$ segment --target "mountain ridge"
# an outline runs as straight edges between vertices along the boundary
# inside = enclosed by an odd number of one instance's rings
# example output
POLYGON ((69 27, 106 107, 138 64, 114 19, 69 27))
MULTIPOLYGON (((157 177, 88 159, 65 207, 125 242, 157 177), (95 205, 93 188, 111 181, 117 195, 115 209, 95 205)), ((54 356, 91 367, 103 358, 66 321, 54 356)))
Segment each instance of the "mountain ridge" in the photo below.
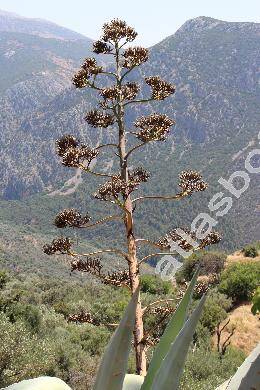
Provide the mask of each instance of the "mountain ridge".
POLYGON ((44 19, 36 18, 30 18, 19 15, 11 12, 0 10, 0 31, 28 33, 33 35, 37 35, 41 37, 50 38, 62 39, 67 40, 90 39, 81 34, 62 26, 44 19))
MULTIPOLYGON (((170 193, 178 191, 178 173, 185 169, 195 169, 202 172, 203 176, 209 183, 209 190, 201 195, 197 194, 177 206, 168 204, 160 205, 148 203, 135 212, 139 236, 145 232, 153 239, 175 226, 188 225, 197 214, 206 209, 211 195, 220 190, 218 180, 220 176, 227 177, 235 170, 243 169, 248 144, 255 146, 259 120, 257 78, 257 65, 259 61, 259 24, 230 29, 227 21, 198 32, 194 26, 191 31, 180 31, 151 47, 149 61, 132 75, 134 79, 157 74, 176 85, 176 94, 165 103, 134 110, 127 117, 128 122, 138 116, 154 111, 162 112, 176 119, 176 125, 167 142, 148 147, 138 156, 134 164, 144 166, 153 173, 151 180, 144 188, 141 193, 170 193), (162 220, 157 228, 158 214, 162 220)), ((54 148, 55 140, 64 134, 71 133, 85 142, 94 146, 101 142, 113 140, 113 130, 97 131, 88 127, 84 119, 85 113, 95 106, 96 96, 90 91, 77 91, 71 85, 71 77, 86 55, 91 57, 91 41, 76 40, 71 42, 39 37, 30 38, 19 33, 0 33, 6 34, 0 43, 0 68, 5 76, 13 71, 11 65, 13 60, 23 80, 9 85, 0 91, 1 141, 2 155, 0 159, 1 191, 2 197, 0 219, 5 225, 5 237, 9 236, 8 226, 15 224, 18 236, 25 228, 27 236, 31 232, 43 235, 53 233, 52 220, 61 207, 78 207, 83 211, 87 203, 92 215, 102 216, 105 212, 103 205, 95 204, 90 195, 96 188, 98 182, 82 174, 83 181, 75 191, 66 196, 58 196, 59 190, 65 182, 75 176, 76 172, 65 168, 58 161, 54 148), (3 54, 13 49, 14 39, 23 48, 12 56, 3 59, 3 54), (28 63, 32 65, 28 73, 28 63)), ((222 248, 231 249, 260 238, 257 228, 257 202, 258 184, 254 177, 247 195, 236 203, 230 213, 219 225, 223 235, 222 248)), ((112 154, 97 163, 98 168, 107 172, 117 169, 112 162, 112 154)), ((93 245, 99 246, 98 234, 90 232, 88 237, 93 245)), ((108 231, 105 236, 108 242, 113 238, 108 231)))

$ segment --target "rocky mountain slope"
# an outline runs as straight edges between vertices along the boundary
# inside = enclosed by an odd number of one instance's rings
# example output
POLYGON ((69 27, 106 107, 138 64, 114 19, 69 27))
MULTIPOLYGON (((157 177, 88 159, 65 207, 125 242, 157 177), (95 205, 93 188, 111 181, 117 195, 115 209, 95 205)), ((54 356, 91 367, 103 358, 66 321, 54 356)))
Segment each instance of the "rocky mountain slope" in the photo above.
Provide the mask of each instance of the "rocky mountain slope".
MULTIPOLYGON (((136 215, 140 222, 140 232, 146 231, 151 237, 160 235, 172 226, 187 224, 200 212, 208 212, 207 205, 210 198, 220 187, 217 182, 221 175, 226 178, 235 170, 242 169, 247 153, 257 145, 259 110, 258 68, 260 61, 259 39, 260 25, 255 23, 230 23, 204 17, 200 17, 187 22, 173 35, 151 48, 150 59, 134 77, 158 74, 176 85, 176 94, 165 103, 147 107, 146 111, 162 111, 175 118, 177 124, 167 142, 147 148, 137 160, 153 173, 151 182, 144 188, 147 193, 171 193, 177 191, 177 175, 182 169, 193 168, 201 171, 210 185, 208 193, 198 194, 179 205, 147 203, 142 205, 142 210, 137 210, 136 215), (158 227, 158 214, 161 218, 158 227)), ((47 219, 64 203, 71 205, 78 202, 85 207, 85 192, 95 188, 95 182, 90 178, 85 186, 79 173, 61 167, 54 153, 54 140, 65 133, 72 133, 93 145, 105 139, 112 139, 113 131, 98 132, 87 127, 83 119, 85 112, 95 104, 95 96, 89 91, 77 91, 72 88, 70 79, 83 58, 89 55, 91 41, 87 39, 55 39, 43 34, 32 35, 31 31, 21 32, 19 23, 16 31, 0 32, 0 106, 1 124, 0 189, 3 202, 2 222, 10 224, 16 221, 13 206, 19 207, 19 222, 22 226, 26 223, 28 230, 51 226, 47 219), (28 221, 28 213, 36 214, 36 206, 44 203, 44 212, 38 216, 37 223, 28 221), (44 194, 30 196, 40 192, 44 194)), ((238 200, 234 199, 232 210, 219 223, 219 229, 224 235, 223 246, 231 248, 259 238, 257 230, 257 177, 253 174, 248 191, 238 200)), ((88 196, 88 206, 94 212, 102 214, 102 205, 95 205, 88 196)), ((105 161, 105 169, 113 168, 111 155, 105 161)), ((128 114, 130 119, 141 113, 139 108, 128 114)), ((90 233, 89 238, 97 242, 96 233, 90 233)))
POLYGON ((83 39, 86 38, 82 35, 66 28, 45 20, 39 19, 34 19, 23 17, 14 13, 4 11, 0 9, 0 31, 5 32, 16 32, 29 34, 47 38, 56 38, 66 40, 72 40, 83 39))

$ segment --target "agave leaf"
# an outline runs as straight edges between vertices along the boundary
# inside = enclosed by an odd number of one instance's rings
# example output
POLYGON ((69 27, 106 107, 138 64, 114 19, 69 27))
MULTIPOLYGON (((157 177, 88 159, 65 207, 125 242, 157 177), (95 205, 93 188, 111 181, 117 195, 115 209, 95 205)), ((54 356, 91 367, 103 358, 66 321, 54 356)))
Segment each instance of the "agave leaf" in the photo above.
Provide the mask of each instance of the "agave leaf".
POLYGON ((159 370, 157 372, 152 385, 151 390, 156 390, 160 389, 167 390, 177 390, 179 385, 180 380, 183 370, 190 343, 192 339, 195 329, 200 317, 205 302, 206 296, 205 294, 201 299, 200 302, 185 324, 175 340, 171 345, 168 353, 164 359, 159 370))
POLYGON ((131 346, 131 342, 135 319, 135 312, 139 295, 139 288, 133 295, 126 309, 123 317, 117 329, 113 335, 104 353, 97 375, 93 390, 122 390, 123 383, 127 368, 128 358, 131 346))
POLYGON ((260 342, 257 347, 250 354, 239 368, 235 374, 228 383, 226 389, 229 390, 237 389, 238 390, 247 390, 251 389, 260 390, 260 374, 259 370, 260 364, 260 342))
POLYGON ((199 269, 197 269, 186 292, 173 315, 166 328, 162 336, 158 345, 155 350, 151 361, 149 367, 144 383, 141 389, 144 390, 150 390, 152 383, 157 371, 160 367, 164 358, 167 354, 172 344, 185 323, 187 316, 187 312, 192 296, 199 272, 199 269))
POLYGON ((127 374, 125 377, 122 390, 140 390, 141 388, 141 386, 144 380, 144 377, 137 375, 131 374, 127 374))
POLYGON ((67 384, 60 379, 55 377, 40 377, 36 378, 27 380, 24 380, 18 383, 15 383, 1 390, 44 390, 48 389, 55 390, 72 390, 67 384))

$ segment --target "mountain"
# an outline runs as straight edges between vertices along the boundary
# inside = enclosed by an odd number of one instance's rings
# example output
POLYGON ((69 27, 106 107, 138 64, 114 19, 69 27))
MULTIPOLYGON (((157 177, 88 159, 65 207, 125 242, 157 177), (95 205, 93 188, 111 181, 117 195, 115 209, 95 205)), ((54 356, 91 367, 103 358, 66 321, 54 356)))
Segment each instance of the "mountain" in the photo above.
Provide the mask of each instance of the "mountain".
POLYGON ((58 25, 54 23, 41 19, 33 19, 20 16, 14 13, 4 11, 0 10, 0 31, 5 32, 13 32, 24 33, 38 36, 48 38, 56 38, 66 40, 73 40, 84 39, 84 36, 69 29, 58 25))
MULTIPOLYGON (((142 113, 153 111, 161 111, 176 119, 176 125, 167 142, 147 147, 137 158, 136 164, 142 164, 152 172, 152 179, 142 190, 148 193, 170 193, 178 191, 177 176, 182 169, 192 168, 201 171, 209 184, 209 190, 177 204, 163 203, 144 203, 135 212, 139 224, 138 235, 146 233, 151 237, 158 237, 173 226, 190 224, 193 218, 201 212, 208 212, 208 200, 218 191, 224 190, 217 182, 221 176, 227 179, 234 171, 244 169, 244 161, 247 153, 257 145, 259 114, 258 66, 260 61, 259 39, 260 23, 231 23, 200 16, 187 22, 174 34, 151 48, 149 60, 133 77, 157 74, 176 85, 176 94, 166 101, 140 111, 140 107, 129 113, 129 120, 142 113)), ((91 41, 87 39, 71 40, 57 39, 17 31, 13 32, 0 32, 0 76, 1 150, 0 164, 2 207, 0 218, 4 227, 3 241, 7 239, 11 228, 16 237, 31 234, 41 235, 52 234, 51 220, 60 208, 77 204, 84 210, 87 205, 93 216, 102 214, 104 205, 93 201, 88 194, 94 189, 98 181, 88 178, 86 183, 80 173, 61 167, 54 152, 54 141, 63 134, 71 133, 92 144, 113 139, 113 130, 98 132, 87 127, 83 118, 86 111, 95 105, 96 97, 91 91, 78 91, 72 88, 70 79, 84 57, 89 55, 91 41)), ((226 217, 219 219, 217 228, 223 233, 222 248, 230 249, 258 239, 257 218, 259 184, 255 175, 251 175, 250 188, 238 199, 234 199, 232 208, 226 217)), ((91 245, 100 246, 100 231, 90 231, 87 236, 91 245)), ((107 170, 114 168, 111 154, 101 164, 107 170)), ((102 233, 105 242, 111 242, 111 228, 102 233)), ((35 247, 26 248, 34 254, 35 247)))

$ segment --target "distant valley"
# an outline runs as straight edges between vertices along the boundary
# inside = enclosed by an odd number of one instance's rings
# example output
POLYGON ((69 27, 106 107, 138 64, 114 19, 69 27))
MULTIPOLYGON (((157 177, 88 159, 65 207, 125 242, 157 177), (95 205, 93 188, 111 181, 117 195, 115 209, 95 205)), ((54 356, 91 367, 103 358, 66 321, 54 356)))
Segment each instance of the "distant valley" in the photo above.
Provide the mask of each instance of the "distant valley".
MULTIPOLYGON (((25 263, 27 258, 39 265, 48 261, 41 251, 42 244, 56 235, 51 221, 61 208, 79 205, 82 211, 87 210, 94 218, 105 214, 104 205, 93 200, 90 195, 95 189, 97 181, 61 166, 55 154, 54 141, 65 133, 72 133, 93 147, 100 142, 114 139, 113 131, 90 129, 84 120, 84 114, 95 105, 96 97, 92 92, 77 92, 71 85, 71 77, 86 56, 90 56, 92 41, 69 30, 41 20, 31 20, 0 12, 0 149, 0 196, 0 213, 2 257, 11 264, 25 263)), ((243 169, 245 157, 249 151, 258 145, 259 103, 260 25, 256 23, 229 23, 205 17, 200 17, 186 22, 176 33, 151 48, 149 60, 134 77, 158 74, 176 85, 176 94, 166 102, 147 107, 145 112, 161 111, 176 119, 176 125, 167 142, 147 147, 133 164, 142 165, 152 173, 152 180, 142 189, 147 193, 157 193, 170 194, 178 191, 178 173, 184 169, 191 168, 201 171, 210 188, 203 195, 197 194, 181 203, 145 203, 136 210, 138 235, 145 234, 152 238, 158 237, 173 227, 189 225, 194 217, 201 212, 208 212, 208 200, 221 188, 217 181, 221 177, 228 178, 233 171, 243 169)), ((257 223, 259 216, 259 179, 253 174, 248 191, 239 199, 235 199, 232 209, 228 215, 219 221, 218 229, 224 236, 219 248, 234 249, 260 238, 257 223)), ((83 244, 89 247, 97 247, 113 239, 111 226, 105 230, 90 231, 83 244)), ((101 160, 100 169, 114 171, 111 154, 101 160)), ((129 121, 143 113, 137 110, 129 112, 129 121)), ((109 66, 105 57, 99 60, 105 65, 109 66)), ((43 272, 51 267, 46 265, 43 272)))

